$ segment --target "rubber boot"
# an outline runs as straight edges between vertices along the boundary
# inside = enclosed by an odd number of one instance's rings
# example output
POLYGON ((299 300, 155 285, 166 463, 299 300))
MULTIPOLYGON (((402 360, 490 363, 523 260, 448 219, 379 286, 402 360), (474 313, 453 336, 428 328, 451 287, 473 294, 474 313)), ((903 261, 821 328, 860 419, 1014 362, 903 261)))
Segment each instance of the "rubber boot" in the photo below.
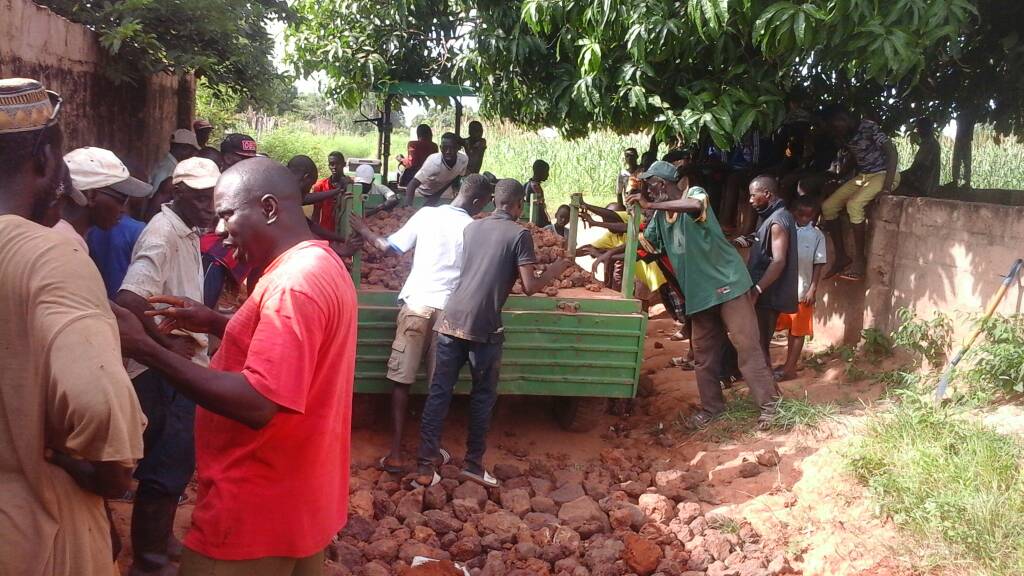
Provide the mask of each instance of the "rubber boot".
POLYGON ((133 564, 128 576, 172 576, 177 573, 177 567, 172 564, 168 554, 168 546, 173 535, 173 525, 178 503, 177 497, 160 495, 144 494, 140 490, 135 499, 131 525, 133 564))

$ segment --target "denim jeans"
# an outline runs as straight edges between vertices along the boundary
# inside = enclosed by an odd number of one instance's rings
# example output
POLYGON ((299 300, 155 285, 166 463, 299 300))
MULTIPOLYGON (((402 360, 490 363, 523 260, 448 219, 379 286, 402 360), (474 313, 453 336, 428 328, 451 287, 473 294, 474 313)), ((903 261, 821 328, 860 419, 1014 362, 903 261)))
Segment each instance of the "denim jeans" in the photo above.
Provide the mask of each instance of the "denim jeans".
POLYGON ((461 339, 438 333, 435 337, 435 367, 421 419, 421 442, 418 455, 418 461, 421 467, 431 467, 440 447, 444 421, 447 415, 460 370, 468 360, 473 381, 470 398, 470 414, 465 461, 465 469, 477 474, 483 471, 483 459, 486 448, 486 439, 494 405, 496 401, 502 352, 502 343, 484 343, 461 339))
POLYGON ((134 474, 139 483, 138 492, 154 496, 180 496, 191 479, 195 468, 194 420, 195 416, 195 403, 173 388, 161 373, 153 369, 149 369, 132 380, 142 409, 148 421, 143 437, 144 445, 144 455, 134 474))

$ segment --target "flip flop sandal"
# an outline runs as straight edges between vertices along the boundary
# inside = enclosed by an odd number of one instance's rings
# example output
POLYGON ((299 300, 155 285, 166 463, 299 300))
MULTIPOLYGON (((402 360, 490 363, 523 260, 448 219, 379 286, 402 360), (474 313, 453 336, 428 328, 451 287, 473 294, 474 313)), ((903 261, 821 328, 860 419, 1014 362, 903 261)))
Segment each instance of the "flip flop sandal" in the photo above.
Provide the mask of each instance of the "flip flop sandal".
POLYGON ((693 362, 683 357, 673 357, 670 362, 671 366, 680 368, 685 371, 690 371, 694 370, 694 366, 693 362))
POLYGON ((443 466, 449 464, 451 461, 451 455, 447 450, 443 448, 439 448, 438 452, 441 458, 441 462, 439 466, 443 466))
POLYGON ((388 456, 382 456, 378 462, 377 469, 391 474, 403 474, 406 470, 402 467, 391 465, 387 463, 388 456))
POLYGON ((460 472, 460 478, 474 482, 486 487, 497 488, 501 485, 498 480, 485 470, 480 475, 466 470, 460 472))
POLYGON ((774 420, 776 415, 773 413, 762 413, 758 418, 757 422, 757 426, 758 430, 763 431, 767 431, 773 428, 774 420))
POLYGON ((711 424, 718 416, 708 412, 700 411, 686 419, 683 424, 687 428, 695 431, 702 430, 711 424))
POLYGON ((669 341, 683 341, 689 339, 689 337, 683 334, 682 330, 678 330, 669 337, 669 341))
POLYGON ((865 275, 864 273, 855 271, 845 271, 839 274, 839 278, 850 281, 860 281, 864 279, 865 275))
POLYGON ((410 483, 415 488, 425 488, 430 487, 436 485, 440 483, 442 479, 440 475, 435 471, 432 474, 432 478, 429 484, 424 484, 419 481, 419 476, 410 483))

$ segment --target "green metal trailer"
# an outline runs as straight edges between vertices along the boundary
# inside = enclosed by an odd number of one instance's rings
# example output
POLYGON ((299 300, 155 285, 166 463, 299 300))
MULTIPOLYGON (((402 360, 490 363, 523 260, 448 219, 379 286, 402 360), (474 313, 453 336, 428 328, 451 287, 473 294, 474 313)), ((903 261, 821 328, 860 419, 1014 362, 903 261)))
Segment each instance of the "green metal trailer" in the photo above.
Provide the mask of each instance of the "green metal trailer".
MULTIPOLYGON (((574 431, 592 430, 604 413, 609 398, 631 398, 635 396, 642 362, 647 319, 640 302, 632 297, 635 240, 629 240, 622 298, 580 297, 511 296, 502 311, 506 335, 499 387, 499 394, 557 396, 556 415, 563 428, 574 431)), ((355 392, 363 394, 387 394, 393 385, 385 378, 400 305, 395 291, 359 288, 358 336, 355 392)), ((463 394, 470 392, 468 367, 461 375, 455 392, 463 394)), ((573 197, 570 230, 575 230, 581 198, 573 197)), ((415 393, 426 393, 428 385, 422 372, 411 390, 415 393)), ((362 260, 356 255, 350 270, 357 285, 362 260)), ((355 213, 362 213, 363 199, 356 193, 352 208, 355 213)), ((627 238, 636 239, 633 217, 627 238)), ((569 245, 575 247, 575 234, 571 234, 569 245)))
MULTIPOLYGON (((639 209, 635 208, 628 229, 622 298, 582 297, 511 296, 503 309, 503 322, 506 334, 498 394, 548 396, 556 397, 556 416, 565 430, 586 431, 593 428, 604 413, 609 398, 631 398, 636 395, 648 318, 639 301, 632 297, 639 209)), ((359 312, 355 391, 364 397, 390 393, 392 386, 386 375, 400 305, 397 292, 360 288, 358 292, 359 312)), ((382 118, 389 118, 393 98, 407 95, 455 97, 466 94, 463 87, 430 86, 434 92, 414 91, 403 85, 389 91, 382 118)), ((581 197, 576 193, 572 198, 569 240, 570 254, 574 255, 581 197)), ((382 121, 379 150, 385 173, 390 146, 390 125, 382 121)), ((352 199, 351 212, 362 215, 364 201, 372 204, 380 199, 366 199, 357 193, 352 199)), ((470 380, 467 366, 461 376, 455 392, 465 394, 469 392, 470 380)), ((351 271, 355 284, 359 286, 361 259, 358 253, 352 262, 351 271)), ((422 372, 411 390, 415 393, 426 393, 428 385, 422 372)), ((347 219, 339 215, 338 229, 344 233, 349 229, 347 219)), ((534 206, 526 214, 533 214, 534 206)))

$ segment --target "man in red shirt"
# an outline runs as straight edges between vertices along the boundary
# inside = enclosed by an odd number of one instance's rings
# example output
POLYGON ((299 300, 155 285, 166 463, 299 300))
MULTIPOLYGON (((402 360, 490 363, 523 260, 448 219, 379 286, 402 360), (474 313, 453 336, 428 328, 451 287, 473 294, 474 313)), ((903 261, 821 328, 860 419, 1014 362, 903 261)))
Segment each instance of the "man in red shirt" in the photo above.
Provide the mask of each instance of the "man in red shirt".
POLYGON ((265 271, 249 297, 233 317, 223 316, 190 299, 156 296, 150 302, 170 306, 147 313, 168 318, 161 329, 182 329, 222 336, 222 344, 207 369, 162 348, 146 334, 137 318, 116 307, 125 354, 165 373, 174 387, 197 403, 195 430, 199 491, 179 575, 222 573, 289 576, 321 573, 324 549, 347 520, 351 403, 355 359, 357 310, 355 290, 340 258, 311 232, 302 211, 298 182, 287 168, 268 158, 255 158, 226 170, 214 190, 219 233, 238 259, 265 271))
POLYGON ((331 232, 337 232, 335 213, 337 201, 337 196, 344 193, 351 181, 344 173, 345 157, 340 151, 333 151, 328 156, 329 176, 316 181, 310 192, 305 199, 305 203, 314 205, 312 221, 317 223, 324 229, 331 232))
POLYGON ((432 139, 432 130, 428 124, 419 124, 416 129, 417 140, 410 140, 407 145, 407 155, 397 155, 396 160, 406 167, 399 181, 400 186, 404 187, 408 185, 430 155, 439 152, 439 147, 432 139))

